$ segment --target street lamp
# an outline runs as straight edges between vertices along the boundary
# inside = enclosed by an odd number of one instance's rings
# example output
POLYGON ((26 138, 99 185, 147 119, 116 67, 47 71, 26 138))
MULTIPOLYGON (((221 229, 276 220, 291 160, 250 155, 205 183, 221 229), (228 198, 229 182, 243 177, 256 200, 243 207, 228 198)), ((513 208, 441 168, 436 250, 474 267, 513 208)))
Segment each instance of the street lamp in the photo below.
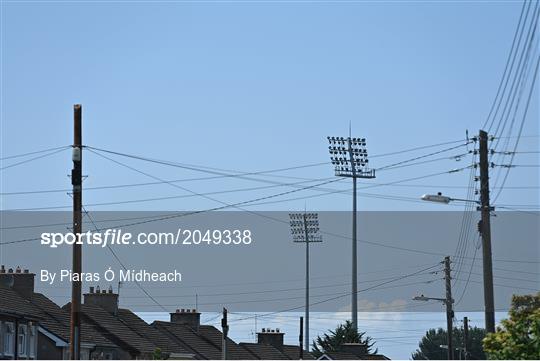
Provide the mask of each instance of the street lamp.
POLYGON ((451 286, 450 263, 450 257, 446 256, 444 260, 444 265, 446 297, 444 298, 427 297, 423 295, 413 297, 413 300, 418 301, 426 301, 433 300, 441 302, 445 304, 446 308, 447 330, 448 341, 447 342, 449 346, 448 353, 448 359, 451 360, 453 359, 453 317, 454 319, 453 305, 454 301, 452 297, 451 286))
POLYGON ((486 331, 491 333, 495 332, 494 297, 493 272, 492 262, 491 239, 491 212, 495 210, 495 207, 491 206, 489 202, 489 186, 487 180, 487 174, 482 174, 481 179, 482 184, 481 197, 481 201, 475 200, 454 198, 442 195, 439 191, 436 195, 428 194, 421 195, 422 200, 427 201, 448 204, 452 201, 457 201, 473 203, 478 205, 476 209, 481 212, 481 219, 478 223, 478 230, 482 238, 483 266, 484 303, 485 313, 485 319, 486 331))
POLYGON ((342 137, 327 137, 329 144, 329 150, 331 162, 334 166, 336 176, 353 178, 353 207, 352 230, 352 306, 351 310, 352 314, 352 321, 354 329, 358 330, 357 287, 357 190, 357 178, 365 178, 370 179, 375 178, 375 170, 368 167, 368 157, 365 138, 351 138, 350 136, 346 138, 342 137))
POLYGON ((310 343, 309 336, 309 243, 313 243, 322 242, 322 237, 319 233, 319 228, 318 213, 296 213, 292 214, 289 214, 290 220, 291 233, 294 243, 306 243, 306 261, 305 268, 306 266, 305 310, 305 349, 306 353, 309 352, 310 343))
POLYGON ((481 203, 477 200, 473 200, 456 198, 449 197, 447 196, 443 196, 441 192, 436 193, 438 194, 425 194, 421 196, 421 199, 425 201, 440 203, 448 204, 453 201, 467 202, 472 203, 479 204, 481 203))
MULTIPOLYGON (((452 299, 449 300, 445 298, 427 297, 423 295, 413 297, 413 300, 418 301, 428 301, 432 300, 441 302, 446 305, 447 313, 446 311, 447 317, 447 331, 448 345, 452 345, 453 324, 452 323, 453 314, 452 307, 454 300, 452 299)), ((453 359, 453 351, 452 346, 448 350, 448 359, 451 360, 453 359)))

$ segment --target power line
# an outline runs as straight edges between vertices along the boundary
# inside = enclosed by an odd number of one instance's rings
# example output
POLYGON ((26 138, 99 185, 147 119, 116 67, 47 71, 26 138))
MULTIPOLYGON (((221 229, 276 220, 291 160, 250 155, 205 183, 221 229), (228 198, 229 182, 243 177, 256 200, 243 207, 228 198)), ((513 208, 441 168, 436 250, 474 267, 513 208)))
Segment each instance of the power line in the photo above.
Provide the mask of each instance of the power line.
POLYGON ((0 160, 4 160, 18 158, 37 154, 46 153, 52 151, 69 148, 72 146, 70 145, 66 146, 64 146, 49 148, 41 150, 26 153, 14 155, 10 156, 0 157, 0 160))
MULTIPOLYGON (((165 180, 164 182, 147 182, 99 186, 93 187, 86 187, 85 191, 93 190, 112 189, 164 184, 171 183, 205 180, 210 178, 188 178, 186 179, 165 180)), ((68 193, 72 190, 65 188, 63 189, 52 189, 32 190, 9 192, 0 192, 0 196, 23 195, 28 195, 46 193, 68 193)), ((437 184, 394 184, 392 186, 397 187, 424 188, 453 189, 467 189, 468 186, 437 184)), ((507 190, 511 189, 516 190, 540 189, 540 186, 536 185, 522 185, 520 186, 505 186, 504 189, 507 190)), ((298 184, 307 183, 321 179, 330 179, 330 177, 326 178, 313 178, 298 182, 298 184)), ((369 183, 359 182, 361 184, 379 185, 381 183, 371 182, 369 183)), ((288 183, 277 183, 276 187, 288 183)), ((493 190, 501 188, 499 187, 493 187, 493 190)))
MULTIPOLYGON (((496 95, 494 99, 487 117, 483 125, 482 124, 482 129, 484 129, 488 123, 494 109, 501 90, 503 87, 504 80, 506 76, 514 50, 516 44, 516 40, 518 36, 519 30, 521 26, 523 15, 527 1, 523 1, 523 5, 521 11, 517 27, 516 28, 512 42, 511 48, 507 58, 503 74, 500 80, 496 95)), ((504 95, 506 88, 506 84, 505 84, 503 92, 504 95)))
POLYGON ((496 97, 494 98, 492 106, 487 118, 482 127, 483 130, 486 126, 493 111, 498 98, 498 102, 495 114, 491 120, 488 130, 489 133, 493 125, 503 99, 514 65, 525 26, 526 19, 528 15, 530 7, 530 2, 524 0, 523 5, 512 43, 511 51, 510 51, 500 83, 498 88, 496 97), (525 21, 522 21, 526 5, 528 5, 526 14, 525 21), (500 93, 501 87, 503 91, 500 97, 498 97, 500 93), (518 40, 517 47, 516 44, 516 40, 518 40), (510 65, 510 68, 507 67, 510 65))
MULTIPOLYGON (((140 283, 136 280, 134 280, 135 284, 141 289, 146 296, 150 299, 164 311, 168 310, 156 300, 153 296, 148 293, 140 283)), ((109 244, 107 244, 107 247, 113 256, 125 271, 129 270, 128 269, 120 259, 119 257, 109 244)), ((90 214, 82 204, 83 211, 90 220, 94 226, 97 232, 99 230, 98 229, 92 218, 90 214)))
MULTIPOLYGON (((453 150, 461 148, 473 142, 472 141, 468 141, 463 144, 447 148, 434 152, 419 156, 398 162, 374 169, 378 171, 387 169, 398 168, 397 166, 403 165, 414 161, 426 158, 453 150)), ((471 152, 466 153, 457 155, 449 158, 461 157, 470 153, 471 152)), ((444 157, 446 158, 440 158, 436 160, 441 160, 448 159, 448 157, 444 157)), ((416 163, 419 164, 424 164, 422 163, 416 163)))
MULTIPOLYGON (((440 266, 440 262, 432 266, 412 273, 397 277, 395 279, 383 282, 374 286, 358 290, 357 293, 369 291, 370 290, 393 282, 413 276, 419 273, 427 271, 439 266, 440 266)), ((313 306, 324 303, 342 298, 350 295, 350 291, 345 294, 336 296, 323 300, 311 303, 310 306, 313 306)), ((280 313, 293 311, 304 307, 304 305, 290 308, 284 310, 267 313, 263 315, 258 315, 260 316, 255 315, 254 317, 265 317, 276 314, 280 313)), ((247 317, 230 321, 230 323, 244 320, 248 319, 252 319, 253 317, 247 317)))
POLYGON ((69 146, 65 146, 60 149, 41 155, 15 163, 6 166, 0 167, 0 171, 2 171, 6 169, 18 166, 24 164, 53 155, 61 152, 69 148, 69 146))
MULTIPOLYGON (((305 287, 294 287, 292 288, 270 289, 251 291, 234 292, 214 293, 205 294, 197 293, 198 297, 210 297, 233 296, 239 296, 260 294, 275 293, 281 293, 295 291, 303 291, 305 287)), ((334 288, 346 286, 350 286, 350 282, 346 283, 335 283, 309 287, 312 289, 317 289, 334 288)), ((191 298, 195 295, 191 294, 186 294, 182 295, 154 295, 155 298, 191 298)), ((379 278, 365 281, 359 281, 358 284, 371 283, 375 282, 379 282, 383 280, 390 280, 395 278, 397 276, 393 275, 395 276, 379 278)), ((134 299, 145 298, 145 296, 123 296, 123 298, 134 299)), ((431 275, 433 272, 426 272, 415 275, 418 276, 431 275)))
MULTIPOLYGON (((499 284, 495 283, 492 285, 499 287, 509 288, 518 289, 524 290, 537 292, 538 290, 538 288, 534 288, 524 287, 513 285, 499 284)), ((468 282, 474 283, 477 284, 483 284, 483 282, 481 281, 469 280, 468 282)), ((456 280, 464 282, 467 282, 467 280, 463 279, 455 278, 456 280)))
MULTIPOLYGON (((518 137, 516 141, 513 149, 514 153, 517 149, 520 140, 519 135, 521 135, 525 121, 528 111, 533 92, 536 82, 540 61, 540 57, 538 57, 535 69, 532 83, 530 89, 527 101, 525 107, 520 126, 518 133, 518 137)), ((494 203, 500 195, 507 180, 509 174, 510 168, 508 168, 501 183, 501 187, 498 191, 494 199, 494 203)), ((513 153, 510 160, 510 165, 512 164, 515 156, 513 153)))

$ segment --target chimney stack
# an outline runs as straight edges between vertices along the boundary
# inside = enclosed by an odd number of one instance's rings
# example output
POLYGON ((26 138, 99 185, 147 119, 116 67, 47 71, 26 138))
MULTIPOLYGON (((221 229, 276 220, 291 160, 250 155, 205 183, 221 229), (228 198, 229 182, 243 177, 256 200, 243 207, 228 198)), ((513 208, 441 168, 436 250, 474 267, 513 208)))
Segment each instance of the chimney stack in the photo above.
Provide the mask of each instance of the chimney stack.
POLYGON ((118 311, 118 295, 112 291, 112 287, 110 287, 108 293, 105 289, 101 290, 99 286, 97 286, 94 291, 94 287, 89 287, 89 293, 84 293, 84 305, 90 305, 97 306, 114 315, 117 315, 118 311))
POLYGON ((367 345, 358 343, 345 343, 341 345, 341 351, 350 353, 355 355, 359 357, 359 358, 363 358, 368 354, 367 345))
POLYGON ((1 264, 0 271, 0 285, 10 288, 18 293, 23 297, 28 299, 32 297, 34 292, 34 282, 35 274, 31 273, 26 268, 23 272, 20 267, 16 268, 15 272, 11 268, 6 272, 5 266, 1 264))
POLYGON ((177 309, 175 312, 170 314, 171 323, 186 325, 192 328, 197 331, 199 330, 200 322, 200 313, 195 309, 189 310, 191 309, 177 309))
POLYGON ((278 327, 277 329, 263 328, 262 331, 257 333, 258 339, 258 344, 270 345, 280 350, 283 349, 284 341, 284 334, 278 327))

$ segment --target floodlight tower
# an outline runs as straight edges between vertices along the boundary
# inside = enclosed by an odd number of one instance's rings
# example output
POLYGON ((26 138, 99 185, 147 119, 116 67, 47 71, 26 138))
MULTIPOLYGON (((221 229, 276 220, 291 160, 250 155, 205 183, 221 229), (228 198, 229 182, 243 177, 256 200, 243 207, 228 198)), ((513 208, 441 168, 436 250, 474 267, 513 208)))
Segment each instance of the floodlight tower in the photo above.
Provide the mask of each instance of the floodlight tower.
POLYGON ((291 231, 293 242, 298 243, 306 243, 306 261, 305 265, 306 269, 305 307, 305 330, 304 334, 305 338, 304 346, 306 353, 309 352, 309 282, 309 243, 315 243, 322 242, 322 238, 319 232, 319 228, 318 213, 297 213, 293 214, 289 214, 291 231))
POLYGON ((329 150, 331 161, 335 168, 335 175, 337 176, 353 178, 353 206, 352 229, 352 317, 353 329, 358 330, 357 287, 357 178, 365 178, 370 179, 375 178, 375 170, 368 167, 368 157, 365 138, 351 138, 350 136, 346 138, 340 137, 327 137, 329 144, 329 150))

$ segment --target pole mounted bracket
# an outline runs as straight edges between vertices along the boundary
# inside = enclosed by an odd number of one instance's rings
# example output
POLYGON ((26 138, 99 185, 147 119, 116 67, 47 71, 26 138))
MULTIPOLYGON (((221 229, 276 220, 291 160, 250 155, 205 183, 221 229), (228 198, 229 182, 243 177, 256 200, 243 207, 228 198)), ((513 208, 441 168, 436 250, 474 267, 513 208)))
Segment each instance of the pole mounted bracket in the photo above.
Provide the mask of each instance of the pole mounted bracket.
MULTIPOLYGON (((483 206, 479 206, 475 209, 478 211, 482 211, 483 210, 483 206)), ((489 209, 489 211, 495 211, 495 207, 494 206, 490 206, 489 209)))

